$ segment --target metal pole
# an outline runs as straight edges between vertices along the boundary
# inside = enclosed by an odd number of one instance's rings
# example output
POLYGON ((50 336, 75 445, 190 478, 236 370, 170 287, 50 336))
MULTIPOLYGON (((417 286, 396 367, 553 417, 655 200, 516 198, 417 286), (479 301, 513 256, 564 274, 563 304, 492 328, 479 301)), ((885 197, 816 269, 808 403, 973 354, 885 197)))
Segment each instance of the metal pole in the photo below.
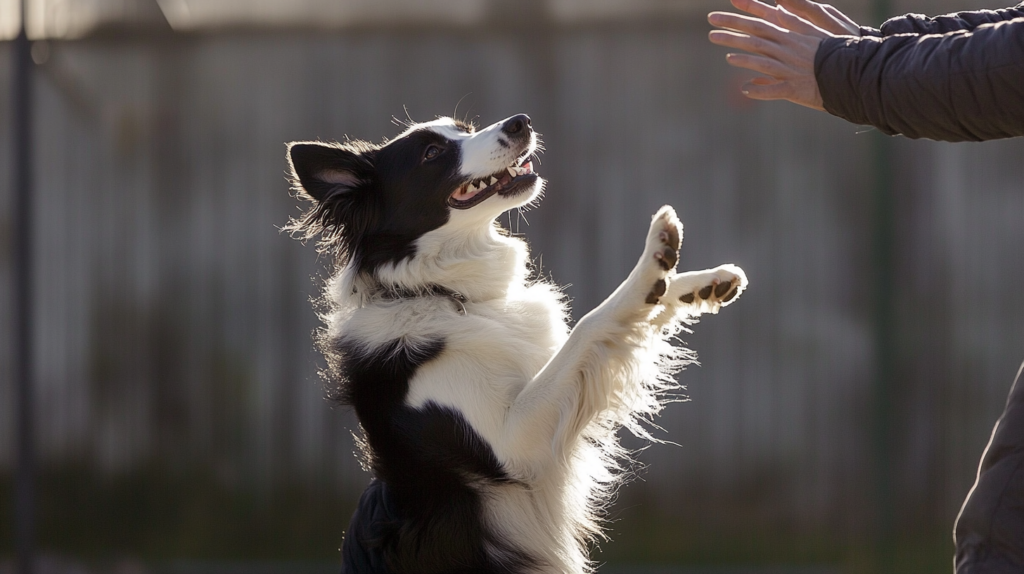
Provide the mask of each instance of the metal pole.
MULTIPOLYGON (((893 142, 889 136, 877 132, 872 135, 872 156, 874 176, 873 194, 873 239, 872 246, 874 271, 873 292, 873 319, 875 335, 874 420, 873 430, 875 519, 874 524, 874 571, 880 574, 891 574, 895 565, 895 490, 894 445, 897 346, 899 342, 892 287, 896 270, 895 262, 896 252, 893 170, 892 160, 893 142)), ((882 22, 890 16, 890 0, 872 0, 872 10, 875 21, 882 22)))
POLYGON ((35 459, 34 453, 32 341, 32 168, 32 71, 31 46, 26 34, 26 20, 28 0, 22 0, 19 33, 13 44, 12 120, 13 148, 12 254, 13 274, 13 307, 14 323, 13 374, 16 386, 17 462, 14 497, 17 572, 21 574, 32 574, 34 570, 35 535, 35 495, 34 491, 35 459))
POLYGON ((886 135, 874 134, 873 148, 875 180, 873 198, 874 226, 873 235, 874 278, 873 282, 875 346, 874 417, 873 447, 874 452, 875 530, 875 571, 881 574, 891 573, 895 562, 895 491, 894 446, 896 377, 895 373, 898 338, 892 287, 895 270, 895 219, 893 204, 891 142, 886 135))

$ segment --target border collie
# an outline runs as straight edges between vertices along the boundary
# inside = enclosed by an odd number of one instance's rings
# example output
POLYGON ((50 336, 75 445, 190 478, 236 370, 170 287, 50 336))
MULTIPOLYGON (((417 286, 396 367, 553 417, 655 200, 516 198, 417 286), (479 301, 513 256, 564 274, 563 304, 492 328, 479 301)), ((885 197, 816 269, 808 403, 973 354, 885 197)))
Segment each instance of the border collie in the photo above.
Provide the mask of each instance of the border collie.
POLYGON ((324 374, 340 401, 354 408, 361 426, 360 445, 373 478, 361 498, 343 542, 343 573, 589 573, 588 544, 602 535, 600 522, 630 454, 619 445, 615 432, 622 427, 651 440, 645 426, 678 387, 671 376, 694 358, 690 351, 673 345, 674 336, 703 312, 715 313, 745 290, 746 278, 734 265, 678 274, 674 271, 683 228, 670 206, 655 214, 638 264, 614 293, 570 330, 562 291, 532 273, 526 244, 496 224, 498 215, 537 201, 544 185, 530 162, 539 143, 528 116, 519 114, 482 129, 448 118, 413 125, 385 144, 296 142, 287 146, 294 191, 313 205, 287 227, 302 240, 318 237, 320 250, 333 256, 337 268, 326 284, 317 343, 328 364, 324 374))

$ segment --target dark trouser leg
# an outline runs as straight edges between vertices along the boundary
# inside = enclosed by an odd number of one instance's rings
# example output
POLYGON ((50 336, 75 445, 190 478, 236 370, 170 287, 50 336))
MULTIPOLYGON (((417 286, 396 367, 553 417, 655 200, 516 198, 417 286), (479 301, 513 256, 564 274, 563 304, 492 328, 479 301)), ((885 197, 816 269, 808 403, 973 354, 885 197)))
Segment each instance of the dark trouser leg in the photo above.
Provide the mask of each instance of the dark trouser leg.
POLYGON ((957 519, 954 531, 956 547, 955 565, 957 574, 1021 574, 1024 570, 1024 385, 1021 381, 1022 364, 1010 392, 1005 410, 995 426, 980 463, 977 479, 964 504, 957 519))

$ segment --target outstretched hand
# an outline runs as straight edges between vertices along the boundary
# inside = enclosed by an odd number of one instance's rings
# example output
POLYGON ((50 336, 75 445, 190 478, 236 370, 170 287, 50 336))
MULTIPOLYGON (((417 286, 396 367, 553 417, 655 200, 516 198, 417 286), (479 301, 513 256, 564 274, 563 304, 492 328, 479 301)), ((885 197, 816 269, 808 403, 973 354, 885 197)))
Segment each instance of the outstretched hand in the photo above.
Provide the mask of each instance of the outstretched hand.
POLYGON ((708 17, 709 23, 723 30, 715 30, 709 33, 709 39, 712 43, 749 52, 745 54, 729 53, 726 58, 728 64, 764 74, 767 77, 755 77, 741 88, 744 95, 753 99, 768 100, 783 99, 818 110, 824 110, 814 73, 814 58, 822 39, 839 35, 860 35, 859 25, 833 7, 808 0, 779 0, 777 5, 773 6, 754 0, 731 0, 732 6, 752 16, 722 12, 711 12, 708 17))

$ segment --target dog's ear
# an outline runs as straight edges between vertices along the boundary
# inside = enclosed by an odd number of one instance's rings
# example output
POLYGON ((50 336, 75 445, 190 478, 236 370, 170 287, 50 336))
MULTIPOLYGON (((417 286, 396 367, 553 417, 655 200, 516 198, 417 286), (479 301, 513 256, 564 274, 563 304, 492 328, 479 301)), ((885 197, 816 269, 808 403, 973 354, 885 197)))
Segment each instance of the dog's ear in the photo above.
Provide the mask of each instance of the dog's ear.
POLYGON ((323 202, 335 193, 346 193, 355 190, 362 184, 367 184, 372 174, 372 163, 369 159, 367 150, 357 146, 349 146, 311 142, 293 142, 287 147, 292 179, 297 191, 304 192, 316 202, 323 202))
POLYGON ((293 188, 299 196, 311 200, 314 205, 300 217, 291 221, 284 229, 300 239, 305 240, 320 235, 320 250, 336 252, 343 261, 354 249, 373 226, 377 218, 373 196, 375 171, 373 161, 376 147, 364 142, 347 142, 343 144, 331 144, 315 142, 294 142, 288 145, 288 157, 293 188))

